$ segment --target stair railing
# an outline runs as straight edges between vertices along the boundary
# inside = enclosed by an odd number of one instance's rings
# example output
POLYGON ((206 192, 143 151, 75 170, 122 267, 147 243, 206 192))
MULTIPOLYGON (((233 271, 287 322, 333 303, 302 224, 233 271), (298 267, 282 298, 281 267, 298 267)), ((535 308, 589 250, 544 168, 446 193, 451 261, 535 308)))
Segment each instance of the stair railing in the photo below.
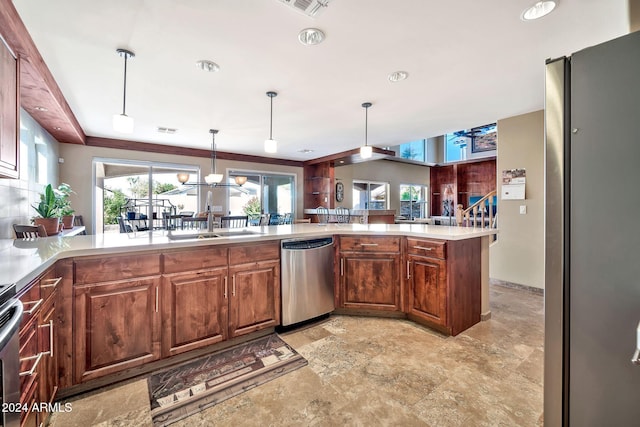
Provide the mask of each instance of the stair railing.
POLYGON ((457 205, 456 214, 456 222, 458 226, 463 226, 477 228, 497 228, 497 213, 494 217, 493 203, 494 197, 497 193, 495 190, 488 193, 479 200, 464 210, 462 203, 457 205), (488 202, 488 216, 486 213, 485 202, 488 202))

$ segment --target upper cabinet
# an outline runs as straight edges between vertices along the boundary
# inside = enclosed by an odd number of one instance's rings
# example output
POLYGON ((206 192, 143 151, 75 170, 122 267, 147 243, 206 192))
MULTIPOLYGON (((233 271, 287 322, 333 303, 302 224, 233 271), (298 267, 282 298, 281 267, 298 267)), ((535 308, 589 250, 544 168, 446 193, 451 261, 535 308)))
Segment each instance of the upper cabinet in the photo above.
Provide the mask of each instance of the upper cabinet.
POLYGON ((19 121, 19 105, 18 72, 19 62, 0 38, 0 178, 19 178, 19 141, 18 137, 19 121))

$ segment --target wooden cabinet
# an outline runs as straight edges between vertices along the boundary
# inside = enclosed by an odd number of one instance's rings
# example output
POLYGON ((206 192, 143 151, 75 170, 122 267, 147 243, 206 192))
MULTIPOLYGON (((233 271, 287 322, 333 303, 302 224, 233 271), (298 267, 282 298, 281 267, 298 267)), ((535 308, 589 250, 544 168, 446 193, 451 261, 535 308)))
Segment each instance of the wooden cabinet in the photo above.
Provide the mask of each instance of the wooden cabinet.
POLYGON ((204 346, 218 343, 228 338, 228 270, 226 266, 219 268, 206 270, 193 273, 180 273, 164 276, 162 293, 163 297, 162 339, 163 343, 162 356, 170 356, 204 346))
POLYGON ((408 317, 412 320, 432 327, 448 334, 456 335, 476 323, 480 321, 481 299, 480 238, 457 241, 448 241, 424 239, 406 238, 406 268, 405 277, 408 296, 406 310, 408 317))
POLYGON ((21 413, 21 426, 37 426, 45 423, 49 415, 39 403, 51 403, 55 399, 58 387, 56 343, 57 335, 55 314, 56 314, 57 287, 61 280, 56 274, 55 268, 52 267, 21 290, 18 296, 22 302, 25 309, 19 333, 20 347, 20 378, 21 394, 20 403, 30 409, 21 413), (34 404, 38 404, 38 410, 33 410, 34 404))
POLYGON ((331 208, 335 208, 334 173, 334 167, 330 161, 323 162, 304 166, 303 172, 304 178, 304 194, 303 205, 304 209, 314 209, 320 206, 331 208))
POLYGON ((246 334, 269 327, 274 327, 280 324, 280 280, 279 241, 265 244, 257 244, 231 247, 229 256, 230 262, 229 272, 230 282, 230 314, 229 323, 230 338, 246 334))
POLYGON ((19 62, 4 43, 0 36, 0 178, 19 178, 19 140, 18 136, 19 122, 19 87, 18 83, 19 69, 19 62))
POLYGON ((92 284, 78 285, 74 286, 75 320, 75 368, 76 382, 82 382, 108 374, 144 364, 160 358, 160 342, 159 335, 160 323, 159 308, 160 276, 92 284))
POLYGON ((400 237, 372 236, 361 236, 355 237, 347 236, 339 238, 339 276, 337 293, 338 307, 363 310, 402 311, 401 294, 400 263, 400 237))
POLYGON ((474 160, 439 166, 430 167, 430 208, 431 216, 448 216, 451 211, 451 217, 455 217, 455 210, 458 204, 462 204, 464 209, 469 206, 470 197, 477 196, 483 196, 496 189, 496 158, 485 158, 474 160))
POLYGON ((73 270, 74 280, 64 288, 63 295, 70 295, 64 307, 73 312, 73 317, 63 315, 65 327, 63 343, 73 341, 72 355, 68 346, 61 371, 73 370, 73 378, 65 377, 65 386, 70 386, 143 365, 150 362, 221 342, 231 338, 280 324, 280 286, 279 241, 266 243, 252 243, 241 245, 218 245, 153 252, 102 257, 81 257, 73 259, 73 270))

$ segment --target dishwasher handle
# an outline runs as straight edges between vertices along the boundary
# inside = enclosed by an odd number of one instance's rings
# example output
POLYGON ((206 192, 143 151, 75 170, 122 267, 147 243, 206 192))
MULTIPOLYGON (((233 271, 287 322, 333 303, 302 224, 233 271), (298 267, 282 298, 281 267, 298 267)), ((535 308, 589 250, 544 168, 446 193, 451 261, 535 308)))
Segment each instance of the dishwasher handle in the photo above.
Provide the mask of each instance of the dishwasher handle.
POLYGON ((333 237, 329 237, 325 238, 306 240, 302 240, 286 241, 282 243, 282 250, 305 250, 322 248, 333 244, 333 237))

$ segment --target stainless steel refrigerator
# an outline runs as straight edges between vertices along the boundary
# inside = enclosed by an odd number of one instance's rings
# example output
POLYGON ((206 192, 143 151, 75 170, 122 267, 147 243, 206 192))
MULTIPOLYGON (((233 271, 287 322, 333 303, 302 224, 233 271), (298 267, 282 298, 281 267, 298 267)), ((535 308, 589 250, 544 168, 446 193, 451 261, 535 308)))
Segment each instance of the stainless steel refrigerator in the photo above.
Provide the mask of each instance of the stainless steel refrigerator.
POLYGON ((575 53, 569 57, 548 61, 546 71, 545 114, 546 140, 545 145, 545 340, 544 409, 545 426, 640 426, 640 367, 632 361, 637 355, 640 314, 640 31, 575 53))

